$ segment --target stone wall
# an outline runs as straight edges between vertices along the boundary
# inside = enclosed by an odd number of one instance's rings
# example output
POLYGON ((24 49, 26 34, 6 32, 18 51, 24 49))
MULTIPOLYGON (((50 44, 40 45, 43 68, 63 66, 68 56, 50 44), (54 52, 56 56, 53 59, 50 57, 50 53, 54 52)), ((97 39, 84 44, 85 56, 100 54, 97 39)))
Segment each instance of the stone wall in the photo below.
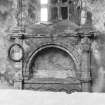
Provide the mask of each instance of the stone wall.
POLYGON ((17 4, 16 0, 15 1, 13 0, 0 0, 0 88, 12 88, 13 84, 13 76, 15 72, 15 71, 11 64, 9 63, 11 63, 8 58, 8 49, 11 43, 9 40, 9 38, 8 34, 12 28, 16 26, 17 22, 15 16, 16 18, 16 12, 17 4))
MULTIPOLYGON (((0 88, 14 88, 14 81, 16 78, 16 72, 18 75, 18 71, 19 69, 15 66, 20 64, 18 63, 17 64, 11 61, 8 57, 8 49, 13 42, 11 40, 10 42, 10 37, 12 30, 16 29, 17 26, 21 25, 21 22, 24 24, 27 32, 32 32, 33 28, 28 28, 36 22, 38 21, 38 16, 35 15, 36 12, 35 12, 37 8, 34 7, 34 3, 36 6, 36 1, 30 0, 23 0, 23 11, 21 11, 21 7, 19 10, 19 6, 22 4, 18 5, 18 0, 0 0, 0 88), (18 13, 23 12, 22 18, 23 20, 21 21, 20 14, 18 13)), ((93 71, 92 77, 94 81, 93 82, 95 81, 98 76, 96 72, 100 70, 100 68, 104 70, 105 68, 105 39, 104 35, 105 31, 105 11, 104 6, 105 8, 105 0, 84 0, 82 1, 86 3, 86 11, 92 13, 92 26, 97 30, 101 32, 101 36, 100 33, 97 38, 93 41, 92 46, 91 65, 92 73, 93 71)), ((26 41, 27 42, 22 44, 24 44, 25 51, 27 50, 28 53, 28 42, 26 41)), ((47 32, 49 31, 47 28, 47 32)), ((36 13, 39 14, 39 12, 36 13)), ((39 5, 38 2, 37 4, 39 5)), ((20 63, 21 66, 21 61, 20 63)))

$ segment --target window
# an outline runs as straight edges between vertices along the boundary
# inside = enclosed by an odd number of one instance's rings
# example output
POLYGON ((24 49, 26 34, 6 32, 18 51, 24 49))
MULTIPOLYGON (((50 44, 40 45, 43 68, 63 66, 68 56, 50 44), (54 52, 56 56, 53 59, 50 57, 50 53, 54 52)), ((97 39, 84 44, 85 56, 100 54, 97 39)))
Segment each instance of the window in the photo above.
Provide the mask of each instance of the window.
POLYGON ((51 16, 50 20, 53 20, 51 21, 56 20, 58 19, 58 8, 57 7, 53 7, 52 9, 51 7, 51 16))
POLYGON ((51 10, 50 15, 51 13, 50 18, 51 21, 56 20, 63 20, 68 19, 68 0, 50 0, 50 5, 51 5, 50 10, 50 12, 51 10))
POLYGON ((50 4, 54 4, 58 3, 58 0, 50 0, 50 4))
POLYGON ((44 5, 48 4, 48 0, 41 0, 40 4, 41 2, 41 5, 43 5, 46 4, 44 5))
POLYGON ((48 9, 44 7, 45 8, 41 8, 41 22, 45 22, 48 21, 48 9))
POLYGON ((61 7, 61 13, 62 19, 67 19, 68 17, 68 8, 66 7, 61 7))
POLYGON ((81 8, 79 1, 80 0, 40 0, 41 7, 40 14, 40 20, 41 22, 45 22, 49 21, 52 22, 60 20, 70 20, 75 23, 79 25, 80 24, 81 8))
POLYGON ((48 20, 48 10, 47 6, 48 4, 48 0, 40 0, 41 7, 40 16, 40 21, 43 22, 47 22, 48 20))

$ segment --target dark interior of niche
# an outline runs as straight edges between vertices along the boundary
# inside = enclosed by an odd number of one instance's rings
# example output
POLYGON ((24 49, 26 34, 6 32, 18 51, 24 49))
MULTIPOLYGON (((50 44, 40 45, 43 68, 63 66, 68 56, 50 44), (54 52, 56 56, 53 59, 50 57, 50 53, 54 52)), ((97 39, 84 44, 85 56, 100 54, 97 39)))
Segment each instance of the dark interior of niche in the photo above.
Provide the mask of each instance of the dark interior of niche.
POLYGON ((62 19, 67 19, 68 17, 68 8, 66 7, 61 7, 61 13, 62 19))
POLYGON ((35 61, 36 61, 38 57, 46 55, 53 52, 53 53, 57 54, 55 53, 62 53, 62 55, 66 57, 70 57, 68 54, 68 53, 61 49, 54 47, 47 47, 49 48, 45 48, 38 52, 33 58, 29 66, 30 72, 32 76, 33 72, 33 69, 35 65, 35 61))
POLYGON ((51 7, 51 20, 57 20, 58 18, 58 8, 57 7, 53 7, 52 9, 51 7))
POLYGON ((46 55, 53 52, 56 53, 60 53, 64 56, 68 57, 68 53, 63 50, 59 48, 53 47, 47 47, 43 49, 37 53, 36 54, 33 59, 33 62, 36 62, 34 61, 38 58, 37 57, 46 55))
POLYGON ((88 11, 87 13, 87 17, 86 24, 91 25, 92 25, 92 13, 88 11))
POLYGON ((69 0, 69 4, 74 3, 70 0, 69 0))

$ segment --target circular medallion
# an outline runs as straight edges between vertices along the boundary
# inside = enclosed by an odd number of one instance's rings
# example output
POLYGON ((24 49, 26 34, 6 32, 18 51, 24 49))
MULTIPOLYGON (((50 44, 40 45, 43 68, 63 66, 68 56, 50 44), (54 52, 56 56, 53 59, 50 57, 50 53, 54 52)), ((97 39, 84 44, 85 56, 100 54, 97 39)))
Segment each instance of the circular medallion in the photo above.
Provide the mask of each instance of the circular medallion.
POLYGON ((16 44, 11 45, 8 51, 8 56, 11 60, 15 62, 19 62, 23 59, 24 53, 23 47, 19 44, 15 43, 16 44))

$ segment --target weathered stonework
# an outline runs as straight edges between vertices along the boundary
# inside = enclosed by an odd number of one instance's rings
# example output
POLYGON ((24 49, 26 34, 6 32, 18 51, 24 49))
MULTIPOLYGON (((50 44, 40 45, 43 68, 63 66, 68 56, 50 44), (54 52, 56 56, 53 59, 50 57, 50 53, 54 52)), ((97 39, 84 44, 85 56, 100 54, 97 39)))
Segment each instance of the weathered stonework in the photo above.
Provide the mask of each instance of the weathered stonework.
MULTIPOLYGON (((23 79, 26 79, 26 83, 29 76, 29 68, 31 60, 34 60, 34 57, 37 51, 38 52, 42 47, 42 50, 44 45, 46 49, 49 46, 60 48, 71 56, 76 66, 77 70, 77 74, 79 74, 79 76, 77 76, 77 80, 87 83, 82 85, 83 90, 81 90, 81 86, 77 87, 79 91, 89 91, 90 85, 90 80, 92 80, 91 83, 92 81, 91 88, 98 76, 98 72, 99 68, 105 68, 105 54, 104 56, 105 50, 105 42, 104 44, 105 38, 104 33, 105 29, 104 24, 104 0, 100 1, 99 0, 92 2, 93 1, 83 0, 86 4, 84 8, 85 8, 87 14, 87 18, 86 22, 87 23, 82 26, 78 26, 75 21, 75 20, 71 19, 71 21, 67 20, 64 20, 57 23, 47 25, 43 24, 34 24, 39 22, 40 16, 40 12, 39 10, 40 6, 38 1, 36 0, 21 0, 14 0, 0 0, 0 62, 0 88, 16 88, 20 89, 25 88, 36 89, 34 88, 38 86, 36 84, 28 86, 29 85, 24 86, 23 87, 24 83, 23 79), (10 46, 15 43, 19 44, 23 47, 24 51, 24 60, 19 62, 15 62, 11 61, 8 57, 8 50, 10 46), (78 29, 84 28, 85 26, 90 27, 91 27, 96 30, 92 30, 94 31, 100 31, 100 33, 98 33, 97 37, 91 40, 87 41, 82 36, 82 40, 78 37, 69 37, 73 35, 71 34, 76 34, 78 29), (16 38, 15 40, 10 38, 12 37, 10 36, 15 36, 21 35, 22 32, 27 38, 20 39, 16 38), (36 37, 38 38, 28 38, 32 36, 36 37), (91 51, 87 48, 90 48, 91 46, 91 51), (86 74, 88 75, 84 75, 84 73, 86 74)), ((87 33, 91 30, 88 27, 85 32, 87 33)), ((55 88, 59 88, 59 85, 54 85, 55 88)), ((48 90, 50 90, 50 85, 49 85, 47 89, 48 90)), ((64 86, 65 85, 60 86, 64 89, 64 86)), ((39 86, 37 89, 42 87, 44 86, 39 86)), ((75 86, 71 86, 72 90, 75 86)), ((66 90, 68 90, 68 86, 66 87, 66 90)), ((34 82, 35 82, 35 80, 29 81, 34 82)), ((53 88, 52 88, 53 91, 55 89, 53 88)), ((45 84, 44 89, 46 86, 45 84)), ((79 13, 78 16, 80 16, 79 13)))
POLYGON ((0 88, 4 87, 5 89, 5 87, 8 88, 13 88, 13 76, 15 73, 15 71, 12 65, 11 66, 11 61, 10 63, 7 54, 8 56, 8 49, 11 43, 9 42, 9 38, 8 34, 11 29, 15 26, 16 26, 16 21, 15 17, 16 9, 17 8, 16 5, 17 4, 16 1, 8 0, 2 1, 4 0, 0 0, 0 37, 1 35, 0 40, 0 56, 1 54, 0 59, 1 62, 0 67, 0 73, 1 83, 0 88))

